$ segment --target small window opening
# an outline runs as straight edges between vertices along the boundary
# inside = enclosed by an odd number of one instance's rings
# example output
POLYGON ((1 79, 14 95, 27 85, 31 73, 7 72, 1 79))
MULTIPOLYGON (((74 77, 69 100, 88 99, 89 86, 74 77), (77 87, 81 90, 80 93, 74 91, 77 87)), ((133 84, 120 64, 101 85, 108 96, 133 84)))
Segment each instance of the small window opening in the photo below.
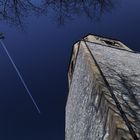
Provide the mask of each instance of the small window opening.
POLYGON ((71 65, 71 74, 72 76, 74 69, 74 65, 72 60, 71 65))
POLYGON ((107 40, 103 40, 106 44, 111 45, 115 45, 115 42, 107 40))

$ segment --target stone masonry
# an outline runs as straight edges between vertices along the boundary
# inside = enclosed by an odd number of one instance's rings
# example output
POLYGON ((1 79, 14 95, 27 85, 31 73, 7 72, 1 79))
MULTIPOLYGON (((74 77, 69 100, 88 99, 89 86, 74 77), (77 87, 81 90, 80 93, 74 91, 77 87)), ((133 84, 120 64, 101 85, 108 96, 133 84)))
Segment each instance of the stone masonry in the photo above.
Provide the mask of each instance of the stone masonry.
POLYGON ((69 85, 69 92, 66 106, 65 135, 66 140, 140 140, 140 53, 134 51, 130 49, 119 41, 114 40, 96 36, 92 35, 89 35, 83 39, 75 44, 72 52, 68 75, 69 85))

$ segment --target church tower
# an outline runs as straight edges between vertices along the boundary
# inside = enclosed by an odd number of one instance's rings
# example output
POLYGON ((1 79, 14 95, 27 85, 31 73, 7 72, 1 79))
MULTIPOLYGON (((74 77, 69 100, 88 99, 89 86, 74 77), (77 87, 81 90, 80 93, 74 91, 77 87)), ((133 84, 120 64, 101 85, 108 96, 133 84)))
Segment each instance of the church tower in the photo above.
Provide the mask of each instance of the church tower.
POLYGON ((89 35, 83 39, 75 44, 72 52, 68 75, 69 85, 69 92, 66 106, 65 135, 66 140, 140 140, 140 53, 134 51, 130 49, 119 41, 114 40, 92 35, 89 35))

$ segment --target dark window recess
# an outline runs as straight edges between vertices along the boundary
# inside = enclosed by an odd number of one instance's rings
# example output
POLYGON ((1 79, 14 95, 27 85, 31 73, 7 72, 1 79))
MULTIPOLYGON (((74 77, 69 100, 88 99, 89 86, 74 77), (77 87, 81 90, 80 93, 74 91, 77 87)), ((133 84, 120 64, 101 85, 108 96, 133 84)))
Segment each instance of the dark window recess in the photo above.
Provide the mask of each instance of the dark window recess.
POLYGON ((71 65, 71 74, 72 76, 74 69, 74 65, 72 60, 71 65))
POLYGON ((107 40, 103 40, 106 44, 111 45, 115 45, 115 42, 107 40))

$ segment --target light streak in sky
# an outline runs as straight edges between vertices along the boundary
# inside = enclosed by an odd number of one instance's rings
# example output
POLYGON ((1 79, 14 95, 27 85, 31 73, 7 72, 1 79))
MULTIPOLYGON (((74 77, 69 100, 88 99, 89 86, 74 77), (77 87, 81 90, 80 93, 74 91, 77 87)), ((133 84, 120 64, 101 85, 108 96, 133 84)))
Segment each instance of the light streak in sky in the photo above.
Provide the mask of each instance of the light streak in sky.
POLYGON ((6 53, 10 60, 13 66, 19 77, 21 81, 29 96, 37 110, 39 114, 41 113, 39 108, 32 95, 30 91, 27 86, 27 85, 22 77, 22 76, 19 71, 11 56, 10 55, 10 54, 7 49, 5 45, 1 39, 0 40, 1 44, 6 53))

